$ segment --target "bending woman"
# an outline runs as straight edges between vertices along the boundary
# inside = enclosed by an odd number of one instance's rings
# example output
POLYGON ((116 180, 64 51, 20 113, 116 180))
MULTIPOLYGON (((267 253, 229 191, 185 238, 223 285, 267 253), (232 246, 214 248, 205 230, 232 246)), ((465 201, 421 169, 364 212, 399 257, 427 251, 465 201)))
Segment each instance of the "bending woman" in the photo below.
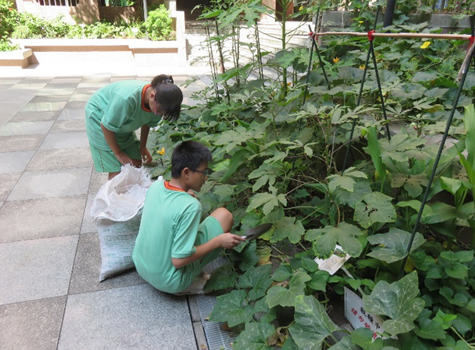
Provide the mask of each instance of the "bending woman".
POLYGON ((150 128, 156 126, 161 119, 174 121, 179 117, 183 95, 179 87, 174 84, 173 77, 161 74, 155 77, 150 84, 142 81, 134 80, 126 80, 113 83, 100 89, 93 94, 85 107, 86 121, 86 130, 96 171, 109 173, 109 180, 121 172, 121 165, 130 164, 140 168, 142 161, 148 163, 152 161, 152 157, 146 146, 150 128), (140 128, 140 142, 136 136, 135 131, 140 128))

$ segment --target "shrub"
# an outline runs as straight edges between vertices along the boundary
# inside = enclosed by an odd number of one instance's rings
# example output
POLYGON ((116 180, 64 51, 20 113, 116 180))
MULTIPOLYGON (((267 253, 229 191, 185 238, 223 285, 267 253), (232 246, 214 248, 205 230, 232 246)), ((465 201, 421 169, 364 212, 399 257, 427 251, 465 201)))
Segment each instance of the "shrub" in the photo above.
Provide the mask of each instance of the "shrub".
POLYGON ((148 17, 144 24, 145 29, 148 34, 148 37, 152 40, 167 40, 171 39, 172 33, 172 20, 169 15, 168 11, 163 4, 155 10, 149 12, 148 17))

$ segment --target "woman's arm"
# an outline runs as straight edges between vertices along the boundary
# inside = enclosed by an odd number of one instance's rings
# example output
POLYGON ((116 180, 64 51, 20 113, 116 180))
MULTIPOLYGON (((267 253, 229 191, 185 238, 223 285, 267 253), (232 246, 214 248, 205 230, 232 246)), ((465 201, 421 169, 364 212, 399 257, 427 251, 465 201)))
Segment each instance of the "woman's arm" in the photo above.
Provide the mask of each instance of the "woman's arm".
POLYGON ((172 258, 172 263, 174 267, 178 269, 195 261, 200 259, 205 256, 212 251, 218 248, 230 249, 238 245, 245 240, 239 236, 231 233, 224 233, 220 235, 201 245, 196 247, 196 252, 192 255, 188 257, 184 258, 172 258))
POLYGON ((102 122, 101 124, 101 128, 104 135, 106 141, 109 146, 117 159, 122 164, 132 164, 132 160, 123 152, 121 151, 116 139, 115 134, 114 132, 110 130, 103 126, 102 122))
POLYGON ((140 141, 140 152, 142 156, 143 161, 147 163, 149 163, 152 161, 152 157, 146 147, 147 142, 150 129, 151 128, 147 125, 143 125, 141 128, 140 141))

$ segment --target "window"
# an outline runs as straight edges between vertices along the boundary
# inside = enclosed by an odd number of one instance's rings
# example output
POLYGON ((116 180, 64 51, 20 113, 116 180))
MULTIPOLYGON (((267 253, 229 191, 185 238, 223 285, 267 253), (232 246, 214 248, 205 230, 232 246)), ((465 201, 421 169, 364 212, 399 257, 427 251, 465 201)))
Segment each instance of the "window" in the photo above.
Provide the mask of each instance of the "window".
POLYGON ((42 6, 77 6, 77 5, 79 2, 79 0, 37 0, 38 4, 42 6))

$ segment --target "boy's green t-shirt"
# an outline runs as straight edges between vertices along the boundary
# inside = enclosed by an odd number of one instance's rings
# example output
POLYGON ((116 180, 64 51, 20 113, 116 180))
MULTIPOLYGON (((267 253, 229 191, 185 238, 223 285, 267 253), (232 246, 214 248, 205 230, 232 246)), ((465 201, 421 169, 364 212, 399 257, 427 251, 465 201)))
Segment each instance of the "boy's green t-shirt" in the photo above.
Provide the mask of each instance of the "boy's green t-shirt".
POLYGON ((145 110, 142 101, 142 91, 145 86, 150 85, 146 82, 134 80, 125 80, 110 84, 100 89, 94 93, 88 102, 85 109, 86 115, 86 130, 90 143, 99 149, 110 150, 101 128, 101 122, 107 129, 116 133, 116 139, 121 149, 126 148, 132 144, 137 139, 135 131, 145 125, 152 127, 156 126, 162 117, 154 114, 153 112, 145 110))
POLYGON ((196 252, 195 244, 201 219, 201 205, 199 201, 187 193, 166 188, 165 183, 157 180, 149 189, 146 196, 139 233, 137 237, 132 257, 137 270, 141 277, 158 289, 165 292, 172 293, 180 292, 190 284, 194 276, 190 269, 193 269, 193 264, 187 265, 179 269, 174 268, 171 258, 184 258, 192 255, 196 252))

